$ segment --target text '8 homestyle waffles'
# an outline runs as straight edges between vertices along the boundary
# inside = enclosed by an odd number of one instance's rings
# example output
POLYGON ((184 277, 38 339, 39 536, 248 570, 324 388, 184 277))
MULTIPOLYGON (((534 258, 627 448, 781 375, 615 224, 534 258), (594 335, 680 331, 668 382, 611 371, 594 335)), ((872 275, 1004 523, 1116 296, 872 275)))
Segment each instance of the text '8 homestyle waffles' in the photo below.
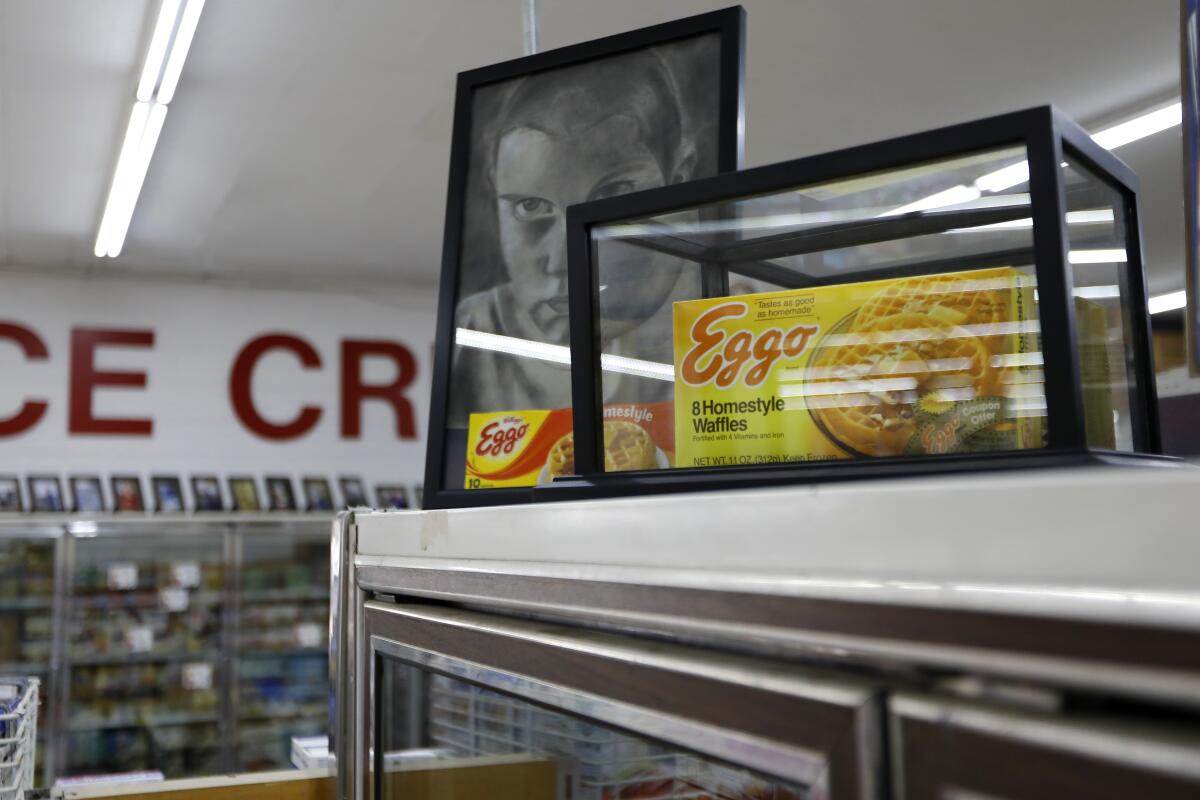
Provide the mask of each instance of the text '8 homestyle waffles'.
POLYGON ((707 466, 1011 449, 1040 446, 1044 401, 1032 281, 1014 268, 996 269, 685 302, 675 304, 676 462, 678 466, 707 466))

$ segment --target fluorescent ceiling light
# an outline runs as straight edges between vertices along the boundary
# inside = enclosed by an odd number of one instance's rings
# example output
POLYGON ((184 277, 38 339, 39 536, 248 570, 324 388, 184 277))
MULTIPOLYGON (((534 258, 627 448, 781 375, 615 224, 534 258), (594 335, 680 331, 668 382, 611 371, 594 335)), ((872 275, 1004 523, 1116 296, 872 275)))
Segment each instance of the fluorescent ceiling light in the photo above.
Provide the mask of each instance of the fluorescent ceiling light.
POLYGON ((974 186, 981 191, 998 192, 1026 182, 1029 178, 1029 166, 1027 161, 1022 161, 984 175, 979 178, 974 182, 974 186))
POLYGON ((1149 313, 1155 314, 1180 309, 1186 306, 1186 290, 1180 290, 1173 292, 1151 297, 1148 302, 1149 313))
POLYGON ((120 254, 143 183, 167 113, 167 107, 161 104, 137 102, 133 108, 101 223, 94 252, 99 257, 107 256, 115 257, 120 254))
POLYGON ((162 70, 172 32, 174 28, 181 0, 162 0, 141 76, 138 86, 136 96, 139 101, 150 101, 162 70))
POLYGON ((1070 264, 1091 264, 1124 263, 1128 260, 1125 249, 1091 249, 1089 250, 1071 250, 1068 255, 1070 264))
MULTIPOLYGON (((1066 217, 1068 224, 1075 225, 1110 223, 1115 219, 1113 211, 1109 209, 1094 209, 1069 212, 1066 217)), ((971 233, 1010 229, 1026 229, 1034 227, 1032 218, 1027 217, 1003 222, 964 228, 949 229, 946 233, 971 233)))
MULTIPOLYGON (((458 327, 456 331, 455 345, 503 353, 566 365, 571 363, 569 347, 458 327)), ((615 372, 674 382, 674 365, 632 358, 613 354, 601 354, 601 370, 615 372)))
POLYGON ((1168 106, 1146 113, 1127 121, 1110 127, 1093 134, 1092 138, 1105 149, 1111 150, 1141 139, 1178 125, 1182 124, 1182 105, 1180 101, 1168 106))
POLYGON ((206 0, 161 0, 159 10, 136 91, 136 97, 101 220, 94 251, 97 257, 117 257, 122 250, 134 210, 164 123, 168 104, 173 97, 206 0), (179 10, 184 1, 182 16, 179 10))
POLYGON ((158 91, 157 101, 166 105, 173 99, 196 29, 205 0, 187 0, 163 75, 158 91))
POLYGON ((108 244, 115 219, 114 209, 124 204, 122 194, 127 188, 128 184, 122 177, 130 173, 144 132, 150 108, 150 103, 136 102, 133 107, 130 117, 107 200, 94 251, 97 257, 105 257, 108 253, 108 244))

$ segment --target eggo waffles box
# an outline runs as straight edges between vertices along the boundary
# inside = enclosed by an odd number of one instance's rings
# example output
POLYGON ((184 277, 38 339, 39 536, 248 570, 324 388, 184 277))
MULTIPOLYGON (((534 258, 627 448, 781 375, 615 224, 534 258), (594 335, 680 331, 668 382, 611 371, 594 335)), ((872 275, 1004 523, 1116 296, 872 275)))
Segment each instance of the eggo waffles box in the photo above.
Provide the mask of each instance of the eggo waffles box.
POLYGON ((1045 406, 1032 278, 1010 267, 674 303, 676 467, 696 467, 1019 449, 1041 446, 1045 406))
MULTIPOLYGON (((571 409, 509 411, 470 414, 465 481, 466 489, 529 486, 549 483, 558 478, 576 474, 571 409)), ((609 404, 604 407, 603 433, 606 471, 622 471, 671 467, 674 454, 674 406, 668 402, 648 404, 609 404)))

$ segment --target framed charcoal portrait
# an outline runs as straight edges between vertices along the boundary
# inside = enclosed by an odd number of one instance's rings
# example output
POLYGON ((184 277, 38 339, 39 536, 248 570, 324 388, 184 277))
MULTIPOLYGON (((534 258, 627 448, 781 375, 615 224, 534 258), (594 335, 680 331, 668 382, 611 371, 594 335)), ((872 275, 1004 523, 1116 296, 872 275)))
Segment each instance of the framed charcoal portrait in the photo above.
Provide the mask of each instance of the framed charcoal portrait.
POLYGON ((253 477, 232 477, 228 479, 230 494, 233 501, 233 510, 240 512, 257 512, 262 510, 261 503, 256 482, 253 477))
POLYGON ((61 512, 65 510, 61 486, 59 478, 55 476, 29 476, 27 479, 31 510, 35 512, 61 512))
POLYGON ((0 512, 23 512, 23 506, 19 479, 13 475, 0 476, 0 512))
POLYGON ((140 478, 136 476, 112 476, 110 480, 114 503, 114 512, 145 512, 145 507, 140 478))
POLYGON ((306 477, 301 480, 306 504, 306 510, 310 512, 333 511, 334 505, 332 489, 328 479, 321 477, 306 477))
POLYGON ((155 502, 155 511, 159 513, 179 513, 185 510, 183 491, 180 479, 174 476, 151 476, 151 484, 155 502))
POLYGON ((106 507, 101 479, 97 476, 72 476, 68 479, 73 500, 72 510, 77 513, 101 513, 107 511, 106 507))
POLYGON ((215 475, 204 475, 202 476, 192 476, 191 481, 194 509, 198 512, 223 512, 225 507, 220 482, 215 475))
MULTIPOLYGON (((530 487, 467 489, 467 452, 471 415, 510 411, 567 409, 571 406, 565 217, 569 205, 737 170, 741 166, 742 142, 744 10, 734 7, 464 72, 458 75, 441 277, 424 498, 427 509, 529 501, 530 487)), ((610 288, 609 301, 628 309, 630 341, 658 343, 671 361, 671 302, 698 296, 698 278, 689 272, 643 269, 631 280, 610 288)))
POLYGON ((290 478, 282 476, 266 476, 265 481, 268 500, 268 511, 297 511, 297 505, 292 482, 290 478))
POLYGON ((385 484, 376 486, 376 497, 379 508, 387 510, 403 510, 409 508, 408 492, 404 486, 385 484))
POLYGON ((370 504, 364 482, 360 477, 339 477, 339 483, 342 493, 345 508, 369 507, 370 504))

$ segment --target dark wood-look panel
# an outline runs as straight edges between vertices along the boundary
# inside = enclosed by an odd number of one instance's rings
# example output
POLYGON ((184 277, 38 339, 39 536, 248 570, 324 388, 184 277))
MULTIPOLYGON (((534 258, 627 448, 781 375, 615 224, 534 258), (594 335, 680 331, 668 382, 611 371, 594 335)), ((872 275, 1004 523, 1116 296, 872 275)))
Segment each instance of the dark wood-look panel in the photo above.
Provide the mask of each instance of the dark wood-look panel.
MULTIPOLYGON (((589 619, 604 611, 658 615, 661 619, 766 626, 779 629, 964 648, 1010 654, 1061 658, 1122 667, 1143 667, 1170 670, 1200 679, 1200 633, 1182 629, 971 610, 950 609, 624 583, 438 570, 358 567, 360 585, 397 592, 423 593, 485 604, 489 601, 543 608, 558 607, 559 616, 569 616, 572 609, 587 609, 589 619)), ((653 629, 654 620, 643 620, 638 625, 653 629)))
MULTIPOLYGON (((826 761, 831 798, 869 798, 875 787, 864 785, 863 775, 875 768, 859 745, 871 735, 859 730, 860 708, 728 682, 706 676, 639 663, 598 652, 588 652, 368 608, 366 618, 367 635, 467 661, 693 722, 748 734, 795 746, 820 755, 826 761)), ((673 653, 687 653, 687 648, 669 647, 673 653)), ((693 651, 694 656, 703 660, 704 651, 693 651)))
POLYGON ((957 725, 903 717, 896 722, 899 735, 893 737, 893 757, 898 764, 897 796, 906 800, 945 800, 955 790, 974 793, 998 800, 1064 800, 1071 797, 1092 800, 1130 800, 1134 798, 1153 798, 1157 800, 1194 800, 1200 796, 1200 782, 1182 776, 1127 763, 1079 754, 1001 735, 969 730, 957 725))

